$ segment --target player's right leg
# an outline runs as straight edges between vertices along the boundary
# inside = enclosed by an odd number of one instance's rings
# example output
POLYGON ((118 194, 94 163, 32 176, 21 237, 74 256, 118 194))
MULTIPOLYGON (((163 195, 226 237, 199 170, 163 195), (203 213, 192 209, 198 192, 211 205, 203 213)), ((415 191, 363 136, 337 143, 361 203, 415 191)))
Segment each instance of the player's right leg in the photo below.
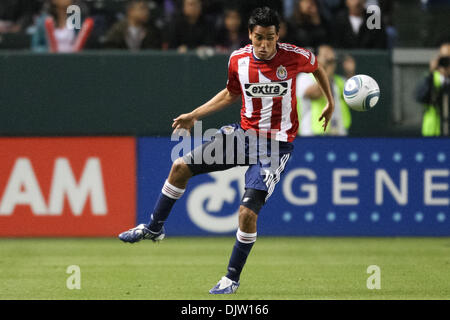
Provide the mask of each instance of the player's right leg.
POLYGON ((189 178, 192 177, 192 172, 186 164, 183 158, 178 158, 173 164, 167 180, 165 182, 154 208, 149 224, 141 224, 120 234, 119 239, 125 242, 134 243, 143 240, 161 241, 165 236, 164 223, 169 215, 172 208, 175 203, 184 193, 189 178))
POLYGON ((132 243, 147 239, 155 241, 161 240, 165 237, 164 223, 168 217, 172 208, 175 203, 184 193, 188 180, 193 176, 200 174, 229 169, 237 165, 233 163, 227 164, 225 160, 226 154, 226 146, 224 136, 223 128, 228 127, 234 128, 238 126, 224 126, 218 133, 214 139, 196 148, 181 158, 178 158, 173 164, 167 180, 165 182, 154 208, 149 224, 141 224, 136 227, 122 233, 118 236, 122 241, 132 243), (206 163, 203 156, 207 148, 211 150, 220 150, 217 148, 223 148, 224 152, 222 153, 223 157, 218 163, 206 163))

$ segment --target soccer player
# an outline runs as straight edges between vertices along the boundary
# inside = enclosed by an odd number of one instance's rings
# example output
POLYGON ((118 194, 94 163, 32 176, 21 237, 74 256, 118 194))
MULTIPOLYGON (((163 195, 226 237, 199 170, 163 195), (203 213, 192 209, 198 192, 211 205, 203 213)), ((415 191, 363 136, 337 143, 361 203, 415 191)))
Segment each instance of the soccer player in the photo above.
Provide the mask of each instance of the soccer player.
MULTIPOLYGON (((280 19, 277 12, 267 7, 255 9, 250 16, 248 24, 250 44, 232 53, 229 60, 228 71, 228 79, 226 87, 210 100, 189 113, 183 114, 174 119, 172 126, 174 130, 190 130, 196 121, 214 112, 220 111, 242 97, 241 123, 222 127, 219 132, 224 137, 236 131, 255 132, 258 136, 257 145, 261 138, 259 134, 270 138, 265 140, 267 144, 266 153, 270 153, 273 140, 278 144, 278 151, 270 156, 276 156, 279 164, 274 170, 267 169, 267 162, 260 161, 250 164, 252 146, 247 139, 237 139, 245 151, 245 164, 249 164, 245 177, 245 191, 239 207, 239 227, 236 234, 236 241, 231 254, 226 274, 209 292, 213 294, 228 294, 236 292, 240 284, 240 275, 257 235, 257 222, 258 214, 277 184, 293 149, 292 142, 296 136, 299 127, 296 105, 296 77, 299 72, 313 73, 327 100, 327 104, 318 120, 322 122, 325 131, 334 109, 334 103, 327 75, 310 51, 286 43, 278 43, 280 19)), ((177 199, 183 195, 188 181, 191 177, 199 174, 228 169, 242 164, 237 161, 237 154, 231 161, 218 161, 209 165, 204 161, 197 161, 209 149, 214 149, 221 140, 220 135, 182 157, 175 160, 155 206, 149 224, 142 224, 120 234, 119 238, 123 241, 132 243, 145 239, 156 241, 162 240, 165 236, 164 223, 177 199)), ((225 143, 223 159, 231 152, 235 151, 236 147, 227 148, 225 143)))

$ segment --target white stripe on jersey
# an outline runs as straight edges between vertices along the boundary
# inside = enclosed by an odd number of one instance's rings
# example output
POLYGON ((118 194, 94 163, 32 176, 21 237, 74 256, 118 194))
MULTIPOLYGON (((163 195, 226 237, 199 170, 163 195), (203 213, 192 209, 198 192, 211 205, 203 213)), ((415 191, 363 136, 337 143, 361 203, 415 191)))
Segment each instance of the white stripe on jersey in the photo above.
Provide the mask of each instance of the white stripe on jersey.
POLYGON ((276 135, 276 139, 280 141, 287 141, 288 139, 287 131, 292 127, 291 117, 292 107, 292 79, 290 79, 286 81, 288 84, 288 89, 287 93, 283 96, 282 101, 282 115, 281 119, 280 130, 276 135))
POLYGON ((230 59, 233 56, 245 53, 249 53, 252 52, 252 46, 248 46, 250 47, 246 47, 233 51, 231 55, 230 54, 230 59))
POLYGON ((310 60, 310 64, 313 65, 315 64, 315 59, 316 59, 314 54, 312 52, 311 55, 312 55, 310 60))
POLYGON ((245 98, 245 115, 247 118, 251 118, 253 110, 253 105, 252 98, 247 96, 245 93, 245 84, 249 84, 249 75, 250 57, 248 56, 237 60, 239 61, 238 62, 238 68, 239 82, 240 82, 244 98, 245 98))
POLYGON ((289 44, 285 43, 281 43, 280 42, 279 47, 287 51, 289 51, 297 53, 302 55, 308 59, 310 58, 310 52, 298 47, 295 47, 289 44))
MULTIPOLYGON (((273 98, 271 97, 262 97, 264 98, 259 98, 261 99, 262 107, 260 111, 260 120, 258 124, 259 129, 261 129, 269 131, 271 128, 271 121, 273 102, 273 98)), ((264 76, 258 68, 258 75, 259 83, 269 83, 272 81, 271 80, 264 76)))

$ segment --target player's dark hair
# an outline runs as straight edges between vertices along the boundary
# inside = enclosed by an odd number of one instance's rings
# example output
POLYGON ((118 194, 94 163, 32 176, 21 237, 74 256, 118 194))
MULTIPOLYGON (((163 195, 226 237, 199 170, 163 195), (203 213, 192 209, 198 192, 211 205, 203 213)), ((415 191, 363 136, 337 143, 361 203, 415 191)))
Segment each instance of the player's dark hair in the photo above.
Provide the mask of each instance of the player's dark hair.
POLYGON ((256 25, 264 27, 275 26, 277 34, 280 28, 280 17, 278 13, 274 10, 268 7, 261 7, 253 10, 249 19, 248 23, 248 27, 251 33, 256 25))

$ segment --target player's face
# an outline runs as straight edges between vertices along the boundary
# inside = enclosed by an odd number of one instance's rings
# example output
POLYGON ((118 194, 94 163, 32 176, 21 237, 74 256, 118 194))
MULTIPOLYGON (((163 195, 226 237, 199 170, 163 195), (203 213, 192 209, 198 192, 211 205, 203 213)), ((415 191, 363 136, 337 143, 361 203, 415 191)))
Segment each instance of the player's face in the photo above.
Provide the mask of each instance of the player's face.
POLYGON ((276 46, 279 36, 276 30, 275 26, 264 27, 256 25, 251 32, 249 29, 249 37, 253 45, 254 51, 258 58, 264 60, 268 59, 274 55, 276 51, 276 46))

